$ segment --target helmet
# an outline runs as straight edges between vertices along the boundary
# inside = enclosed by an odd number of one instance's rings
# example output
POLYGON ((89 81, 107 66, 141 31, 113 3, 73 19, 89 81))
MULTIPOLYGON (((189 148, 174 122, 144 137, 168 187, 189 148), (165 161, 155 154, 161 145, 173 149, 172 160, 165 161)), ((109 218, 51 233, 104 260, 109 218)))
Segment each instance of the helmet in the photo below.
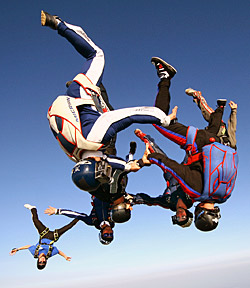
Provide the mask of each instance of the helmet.
POLYGON ((172 216, 172 223, 175 225, 176 224, 182 227, 183 228, 189 227, 192 223, 193 219, 193 215, 189 210, 185 209, 184 209, 186 212, 186 218, 181 221, 179 221, 176 215, 172 216))
POLYGON ((43 262, 41 264, 39 257, 37 260, 37 269, 41 270, 44 269, 47 263, 47 259, 43 262))
POLYGON ((114 222, 121 223, 128 221, 131 217, 131 210, 127 208, 127 204, 123 202, 113 206, 112 209, 111 214, 111 218, 114 222))
POLYGON ((82 190, 89 191, 89 192, 95 190, 99 187, 101 183, 96 179, 95 175, 96 165, 96 161, 93 159, 87 159, 81 161, 76 164, 72 170, 72 179, 74 183, 78 188, 82 190))
POLYGON ((111 168, 106 161, 96 161, 93 159, 86 159, 77 163, 72 170, 72 179, 74 183, 79 189, 84 190, 90 192, 96 190, 102 183, 106 183, 110 181, 111 177, 111 168))
POLYGON ((195 209, 195 224, 196 228, 200 230, 205 232, 213 230, 218 226, 219 219, 221 218, 220 211, 219 207, 214 207, 214 209, 208 209, 201 207, 198 204, 195 209))
POLYGON ((114 238, 113 236, 113 232, 111 233, 103 233, 103 231, 100 231, 99 236, 99 241, 104 245, 108 245, 112 242, 114 238))

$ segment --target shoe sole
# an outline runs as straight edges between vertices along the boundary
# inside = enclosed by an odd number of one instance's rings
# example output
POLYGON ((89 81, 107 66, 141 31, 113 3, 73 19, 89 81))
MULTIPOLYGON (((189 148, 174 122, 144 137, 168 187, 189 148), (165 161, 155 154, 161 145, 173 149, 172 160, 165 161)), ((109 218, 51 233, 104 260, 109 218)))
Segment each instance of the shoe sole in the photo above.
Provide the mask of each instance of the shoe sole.
POLYGON ((168 70, 174 75, 177 73, 177 70, 171 65, 162 59, 158 57, 152 57, 151 59, 151 63, 154 65, 158 63, 160 63, 168 70))
POLYGON ((197 97, 202 96, 201 93, 201 91, 198 91, 191 88, 189 88, 185 90, 185 92, 188 96, 197 97))
POLYGON ((51 29, 56 30, 57 28, 57 24, 55 20, 58 17, 54 15, 51 15, 43 10, 41 10, 41 25, 44 26, 50 27, 51 29))
POLYGON ((45 26, 46 22, 46 15, 44 11, 42 9, 41 11, 41 25, 44 26, 45 26))

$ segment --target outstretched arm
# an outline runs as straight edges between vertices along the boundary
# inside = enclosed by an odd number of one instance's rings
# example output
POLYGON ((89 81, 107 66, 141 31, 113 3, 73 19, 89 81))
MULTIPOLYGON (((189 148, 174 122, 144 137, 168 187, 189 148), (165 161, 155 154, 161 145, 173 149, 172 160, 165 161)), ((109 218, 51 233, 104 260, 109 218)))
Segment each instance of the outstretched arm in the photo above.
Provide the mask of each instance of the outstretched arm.
POLYGON ((237 104, 232 101, 230 101, 229 104, 231 111, 230 116, 228 122, 228 130, 229 140, 231 144, 231 147, 234 148, 236 147, 236 130, 237 120, 236 116, 237 112, 237 104))
POLYGON ((66 259, 64 260, 71 261, 71 257, 68 256, 60 250, 59 251, 59 255, 60 255, 66 259))
POLYGON ((53 215, 57 213, 57 209, 55 207, 49 206, 49 208, 47 208, 44 212, 44 213, 49 215, 49 216, 53 215))
POLYGON ((13 248, 10 253, 11 256, 15 255, 16 253, 17 252, 21 250, 24 250, 29 248, 30 247, 32 246, 30 245, 26 245, 24 246, 23 246, 19 248, 13 248))

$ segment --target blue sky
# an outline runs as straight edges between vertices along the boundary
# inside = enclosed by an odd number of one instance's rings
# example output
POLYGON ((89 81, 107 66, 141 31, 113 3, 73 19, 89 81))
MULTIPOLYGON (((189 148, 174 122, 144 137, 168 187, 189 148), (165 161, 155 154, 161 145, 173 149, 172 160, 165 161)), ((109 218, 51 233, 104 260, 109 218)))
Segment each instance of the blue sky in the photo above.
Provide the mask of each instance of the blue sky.
MULTIPOLYGON (((249 239, 250 235, 248 214, 250 197, 248 185, 250 160, 248 148, 249 139, 248 112, 250 81, 249 31, 250 25, 250 1, 221 0, 159 1, 136 0, 130 1, 99 0, 79 1, 13 1, 7 2, 1 8, 1 44, 0 48, 1 62, 1 145, 3 154, 1 158, 1 193, 2 197, 1 242, 1 285, 11 288, 34 287, 96 287, 150 287, 154 285, 158 287, 201 286, 205 288, 211 286, 225 288, 248 287, 250 258, 249 239), (115 241, 107 247, 98 243, 98 230, 80 223, 60 239, 56 246, 72 258, 72 262, 66 262, 61 256, 53 257, 44 271, 37 271, 35 262, 28 251, 22 251, 11 257, 7 254, 12 248, 37 243, 38 235, 31 221, 30 212, 22 206, 27 203, 36 205, 42 221, 52 229, 65 225, 69 220, 65 217, 44 215, 43 210, 49 205, 90 213, 90 196, 74 187, 70 175, 73 164, 62 152, 49 129, 46 117, 47 110, 56 96, 65 93, 65 82, 71 79, 79 72, 84 61, 63 38, 54 31, 40 26, 40 9, 58 15, 67 22, 82 26, 97 45, 105 51, 106 65, 103 83, 107 88, 112 105, 117 108, 147 105, 152 105, 156 96, 158 79, 149 58, 159 56, 175 66, 178 72, 172 81, 171 92, 171 106, 179 105, 178 118, 180 122, 203 128, 206 124, 190 97, 186 96, 184 90, 189 87, 201 90, 211 106, 215 107, 217 98, 226 98, 238 103, 237 143, 240 160, 237 182, 231 199, 221 206, 222 217, 218 229, 210 233, 199 232, 193 226, 187 229, 173 226, 170 219, 171 212, 158 207, 135 206, 131 222, 115 226, 115 241)), ((129 176, 128 193, 144 192, 155 196, 162 193, 165 187, 161 170, 157 167, 150 167, 129 176)), ((138 127, 155 138, 160 145, 172 158, 181 161, 185 152, 165 139, 151 126, 135 125, 119 134, 117 145, 119 156, 127 155, 130 141, 136 141, 133 131, 138 127)), ((138 142, 137 158, 141 157, 144 148, 143 144, 138 142)), ((223 116, 226 122, 230 111, 228 106, 223 116)))

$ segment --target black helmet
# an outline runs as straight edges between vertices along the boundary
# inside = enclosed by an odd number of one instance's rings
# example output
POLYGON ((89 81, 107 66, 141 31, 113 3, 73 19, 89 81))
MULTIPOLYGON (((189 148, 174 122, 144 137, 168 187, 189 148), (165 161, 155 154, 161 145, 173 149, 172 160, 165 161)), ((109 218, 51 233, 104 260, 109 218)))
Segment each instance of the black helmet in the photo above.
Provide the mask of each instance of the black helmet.
POLYGON ((37 269, 41 270, 44 269, 47 263, 47 259, 46 258, 45 262, 40 263, 39 260, 40 260, 38 257, 37 262, 37 269))
POLYGON ((98 161, 98 162, 93 159, 86 159, 77 163, 74 167, 72 171, 72 179, 74 183, 79 189, 90 192, 96 190, 102 183, 106 183, 110 181, 111 177, 111 168, 106 161, 98 161))
POLYGON ((205 232, 213 230, 218 226, 219 219, 221 218, 220 211, 219 207, 214 207, 214 209, 208 209, 201 207, 198 204, 195 209, 195 224, 196 228, 200 230, 205 232))
POLYGON ((175 225, 176 224, 182 227, 183 228, 189 227, 192 223, 193 219, 193 214, 188 210, 183 208, 186 212, 186 218, 181 221, 179 221, 176 215, 172 216, 172 223, 175 225))
POLYGON ((120 204, 113 205, 111 213, 111 217, 112 221, 119 223, 122 223, 128 221, 131 217, 131 210, 127 208, 127 204, 123 202, 124 203, 118 203, 120 204))

